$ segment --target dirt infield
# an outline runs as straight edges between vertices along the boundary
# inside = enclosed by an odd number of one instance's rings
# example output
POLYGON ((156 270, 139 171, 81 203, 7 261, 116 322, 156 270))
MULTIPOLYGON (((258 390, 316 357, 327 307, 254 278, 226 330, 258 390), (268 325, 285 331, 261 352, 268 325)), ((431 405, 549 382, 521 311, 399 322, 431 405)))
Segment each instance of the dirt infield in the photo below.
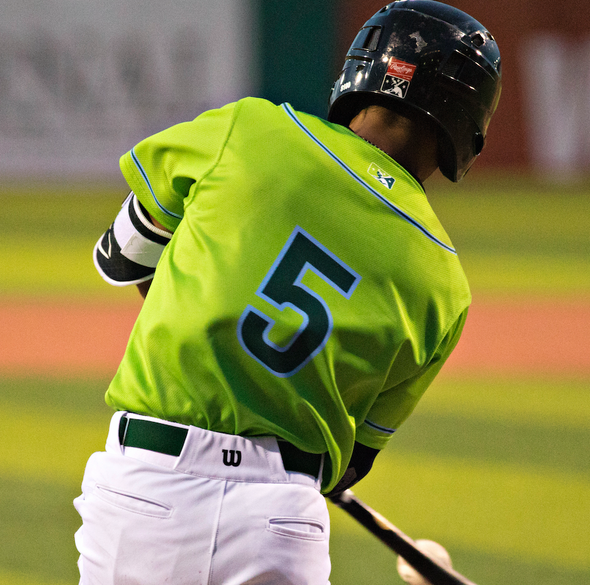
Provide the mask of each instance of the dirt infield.
MULTIPOLYGON (((539 301, 535 302, 479 301, 473 304, 462 339, 444 370, 445 374, 473 375, 518 374, 562 375, 568 378, 590 378, 590 303, 578 301, 539 301)), ((140 307, 139 303, 114 306, 97 303, 72 301, 62 304, 4 298, 0 308, 0 320, 2 331, 0 338, 0 374, 19 375, 31 374, 56 377, 109 376, 113 374, 124 351, 126 341, 140 307)))

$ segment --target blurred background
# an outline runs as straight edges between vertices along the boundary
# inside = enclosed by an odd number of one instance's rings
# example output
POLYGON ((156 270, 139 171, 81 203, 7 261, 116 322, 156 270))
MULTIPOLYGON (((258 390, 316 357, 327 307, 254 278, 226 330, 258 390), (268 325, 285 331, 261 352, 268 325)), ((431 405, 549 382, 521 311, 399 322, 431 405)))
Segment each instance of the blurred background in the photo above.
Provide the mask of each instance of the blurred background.
MULTIPOLYGON (((0 6, 0 548, 0 585, 64 585, 78 583, 73 537, 80 521, 70 502, 77 496, 87 456, 103 447, 110 412, 102 400, 105 389, 115 371, 140 304, 136 290, 110 288, 95 274, 90 255, 95 242, 116 214, 127 189, 118 169, 118 158, 144 136, 244 96, 256 95, 325 117, 329 92, 357 30, 385 2, 342 0, 173 0, 105 0, 95 3, 66 0, 4 0, 0 6)), ((486 24, 498 41, 503 57, 503 95, 476 168, 457 186, 435 176, 427 185, 428 196, 453 240, 472 285, 474 301, 464 336, 442 374, 378 460, 372 474, 357 486, 356 493, 412 537, 438 540, 449 550, 456 568, 481 585, 546 585, 590 583, 590 352, 590 2, 576 0, 566 4, 545 0, 455 0, 451 3, 486 24)), ((332 506, 332 585, 399 584, 394 555, 332 506)))

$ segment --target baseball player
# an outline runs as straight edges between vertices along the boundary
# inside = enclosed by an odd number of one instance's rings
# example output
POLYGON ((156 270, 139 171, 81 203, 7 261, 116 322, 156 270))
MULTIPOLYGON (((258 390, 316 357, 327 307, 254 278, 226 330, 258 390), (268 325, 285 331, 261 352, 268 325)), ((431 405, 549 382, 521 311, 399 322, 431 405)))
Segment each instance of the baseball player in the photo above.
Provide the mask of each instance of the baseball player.
POLYGON ((120 366, 105 396, 114 411, 105 451, 91 455, 76 506, 84 522, 76 535, 82 584, 328 584, 329 574, 329 521, 325 498, 352 486, 369 472, 375 457, 414 408, 458 342, 471 296, 454 247, 427 201, 422 184, 437 168, 453 182, 462 179, 480 152, 500 93, 500 55, 494 38, 479 22, 455 8, 429 0, 412 0, 389 3, 365 24, 352 44, 331 94, 327 121, 262 99, 246 98, 146 138, 121 158, 121 169, 132 190, 113 223, 95 246, 94 259, 99 273, 113 286, 138 285, 145 299, 120 366))

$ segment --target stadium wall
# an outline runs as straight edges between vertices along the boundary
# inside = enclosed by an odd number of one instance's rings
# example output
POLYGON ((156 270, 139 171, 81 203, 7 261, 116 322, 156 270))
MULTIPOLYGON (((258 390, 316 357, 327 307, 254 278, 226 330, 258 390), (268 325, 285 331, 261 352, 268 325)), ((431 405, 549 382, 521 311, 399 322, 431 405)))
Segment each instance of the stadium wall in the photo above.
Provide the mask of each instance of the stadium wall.
POLYGON ((140 139, 173 123, 193 118, 207 108, 219 106, 251 92, 257 85, 253 51, 253 18, 249 0, 178 0, 168 3, 151 0, 103 0, 99 3, 79 2, 72 0, 3 0, 0 11, 0 177, 10 177, 99 175, 118 175, 118 158, 140 139))
MULTIPOLYGON (((326 113, 329 91, 359 26, 384 5, 383 0, 300 0, 288 3, 275 0, 181 0, 168 4, 150 0, 105 0, 98 4, 61 0, 5 0, 0 10, 0 178, 73 177, 81 175, 118 176, 118 157, 138 140, 173 123, 192 118, 205 110, 251 94, 277 102, 288 101, 295 107, 324 117, 326 113)), ((503 94, 478 168, 532 170, 555 177, 569 178, 588 174, 590 167, 590 19, 590 2, 573 0, 566 6, 550 0, 455 0, 451 3, 481 20, 497 37, 503 57, 503 94)))

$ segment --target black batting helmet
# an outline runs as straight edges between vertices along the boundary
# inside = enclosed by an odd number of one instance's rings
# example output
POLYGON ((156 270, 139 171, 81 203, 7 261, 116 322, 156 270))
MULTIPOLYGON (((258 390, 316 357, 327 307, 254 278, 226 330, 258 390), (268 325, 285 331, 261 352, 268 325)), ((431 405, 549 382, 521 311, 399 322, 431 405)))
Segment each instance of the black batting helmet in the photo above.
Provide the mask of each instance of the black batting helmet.
POLYGON ((437 123, 439 128, 439 167, 444 176, 455 182, 463 177, 483 148, 489 123, 498 103, 501 90, 501 65, 499 49, 493 37, 484 26, 467 14, 449 5, 431 0, 399 0, 384 7, 365 23, 353 42, 347 54, 344 67, 334 85, 330 96, 328 120, 347 126, 355 115, 369 103, 377 103, 393 109, 408 107, 424 113, 437 123))

